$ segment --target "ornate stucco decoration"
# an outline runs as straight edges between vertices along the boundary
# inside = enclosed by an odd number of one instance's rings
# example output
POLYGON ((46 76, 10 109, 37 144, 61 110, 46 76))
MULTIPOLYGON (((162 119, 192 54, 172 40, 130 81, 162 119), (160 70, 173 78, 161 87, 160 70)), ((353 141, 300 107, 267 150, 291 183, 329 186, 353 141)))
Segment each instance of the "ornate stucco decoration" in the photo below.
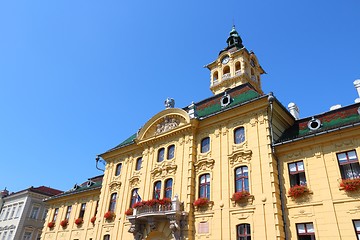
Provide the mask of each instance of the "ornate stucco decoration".
POLYGON ((180 122, 178 119, 169 117, 165 116, 167 117, 164 117, 163 121, 157 124, 156 130, 156 134, 160 134, 166 132, 175 128, 179 126, 180 122))
POLYGON ((227 156, 229 157, 229 161, 231 165, 232 166, 237 163, 249 163, 251 159, 252 153, 252 151, 248 149, 241 149, 237 151, 234 151, 231 155, 227 156))
POLYGON ((307 210, 301 209, 298 213, 293 215, 292 218, 297 219, 297 218, 306 217, 304 218, 313 217, 314 215, 312 212, 308 211, 310 212, 305 211, 307 210))
POLYGON ((134 188, 138 186, 139 186, 140 182, 140 177, 138 176, 132 176, 129 180, 129 182, 130 188, 134 188))
POLYGON ((163 177, 165 177, 169 175, 174 175, 176 171, 177 167, 177 165, 172 162, 167 162, 165 161, 161 164, 156 166, 151 170, 151 174, 152 178, 163 177))
POLYGON ((114 181, 109 184, 109 188, 111 192, 114 192, 119 190, 121 186, 121 182, 119 181, 114 181))
POLYGON ((207 171, 212 170, 214 166, 215 161, 214 159, 202 158, 204 159, 200 159, 195 162, 194 167, 195 165, 195 170, 196 172, 207 171))
POLYGON ((169 108, 162 111, 155 115, 144 125, 142 129, 138 132, 137 141, 141 144, 145 143, 150 140, 151 141, 159 139, 164 136, 166 136, 169 134, 174 134, 185 131, 188 131, 188 128, 192 126, 188 113, 182 109, 176 108, 169 108))
POLYGON ((356 214, 360 212, 360 205, 358 205, 353 208, 348 210, 347 213, 352 214, 356 214))

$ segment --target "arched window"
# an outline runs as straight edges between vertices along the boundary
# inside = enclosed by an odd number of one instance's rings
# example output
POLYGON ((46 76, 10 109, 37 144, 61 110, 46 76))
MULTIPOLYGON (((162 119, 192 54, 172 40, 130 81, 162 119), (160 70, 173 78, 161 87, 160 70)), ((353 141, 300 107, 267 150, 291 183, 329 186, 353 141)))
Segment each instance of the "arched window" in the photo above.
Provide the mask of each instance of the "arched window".
POLYGON ((250 224, 240 224, 236 226, 237 230, 237 235, 236 239, 239 240, 251 240, 251 237, 250 224))
POLYGON ((204 174, 202 175, 201 175, 199 179, 200 179, 199 186, 199 198, 205 198, 210 199, 210 174, 204 174))
POLYGON ((117 193, 115 193, 111 194, 111 195, 109 207, 109 211, 110 211, 114 212, 115 210, 117 197, 117 193))
POLYGON ((172 196, 172 189, 173 181, 170 177, 170 179, 167 179, 165 182, 165 186, 164 197, 166 198, 170 198, 171 200, 172 196))
POLYGON ((255 72, 254 74, 254 70, 255 69, 251 68, 251 76, 254 76, 255 72))
POLYGON ((235 169, 235 192, 248 191, 249 191, 248 171, 248 167, 244 166, 242 166, 235 169))
POLYGON ((153 199, 160 199, 161 189, 161 181, 158 181, 154 183, 154 186, 153 199))
POLYGON ((106 236, 105 234, 103 240, 110 240, 110 235, 108 233, 106 236))
POLYGON ((165 150, 164 148, 160 148, 158 151, 157 163, 158 162, 162 162, 164 160, 164 156, 165 150))
POLYGON ((122 164, 123 163, 120 163, 116 165, 116 167, 115 176, 119 176, 121 172, 122 164))
POLYGON ((170 145, 167 149, 167 159, 169 160, 173 158, 174 158, 175 149, 175 145, 170 145))
POLYGON ((137 159, 136 162, 136 166, 135 170, 138 171, 141 169, 142 162, 142 158, 141 157, 137 159))
POLYGON ((238 127, 240 128, 236 128, 234 131, 234 143, 237 144, 241 143, 245 141, 245 134, 244 127, 238 127))
POLYGON ((137 202, 141 201, 141 199, 138 193, 138 188, 134 188, 136 189, 133 189, 131 193, 130 208, 137 202))
POLYGON ((237 71, 241 70, 241 65, 239 61, 235 63, 235 71, 237 71))
POLYGON ((209 151, 210 149, 210 139, 211 138, 207 137, 201 140, 201 153, 204 153, 209 151))
POLYGON ((213 81, 216 82, 218 81, 218 71, 215 71, 213 74, 213 81))
POLYGON ((230 73, 230 67, 229 66, 225 66, 223 69, 223 75, 230 73))

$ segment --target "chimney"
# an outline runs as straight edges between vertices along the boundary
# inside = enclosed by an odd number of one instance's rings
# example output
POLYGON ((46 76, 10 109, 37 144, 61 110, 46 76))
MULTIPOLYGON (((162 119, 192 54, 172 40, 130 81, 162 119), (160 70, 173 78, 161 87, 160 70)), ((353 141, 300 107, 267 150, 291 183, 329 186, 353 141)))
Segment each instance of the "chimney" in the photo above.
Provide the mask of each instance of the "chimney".
POLYGON ((295 119, 296 120, 300 119, 299 118, 299 109, 296 104, 291 102, 291 103, 288 104, 288 109, 290 113, 295 119))
POLYGON ((0 197, 7 197, 9 195, 9 191, 5 188, 4 190, 0 191, 0 197))
POLYGON ((359 97, 355 99, 355 103, 359 103, 360 101, 360 79, 358 79, 353 82, 354 86, 356 89, 358 93, 358 95, 359 97))

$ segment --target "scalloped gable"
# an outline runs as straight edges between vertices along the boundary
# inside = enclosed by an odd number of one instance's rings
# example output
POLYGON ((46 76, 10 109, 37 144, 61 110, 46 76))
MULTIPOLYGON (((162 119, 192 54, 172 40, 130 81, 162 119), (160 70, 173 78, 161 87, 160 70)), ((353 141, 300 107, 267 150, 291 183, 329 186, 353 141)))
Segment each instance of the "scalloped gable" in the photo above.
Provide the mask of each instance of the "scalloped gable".
POLYGON ((187 112, 182 109, 178 108, 170 108, 162 111, 157 114, 150 119, 138 133, 137 140, 140 141, 153 137, 157 136, 182 126, 190 124, 190 118, 187 112))

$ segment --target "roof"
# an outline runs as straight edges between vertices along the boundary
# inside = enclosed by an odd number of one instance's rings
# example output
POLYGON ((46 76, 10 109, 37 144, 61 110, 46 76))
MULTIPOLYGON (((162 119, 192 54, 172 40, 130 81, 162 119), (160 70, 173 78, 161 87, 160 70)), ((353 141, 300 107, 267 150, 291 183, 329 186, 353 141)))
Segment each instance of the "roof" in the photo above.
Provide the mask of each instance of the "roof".
POLYGON ((103 175, 99 175, 88 179, 88 180, 79 185, 77 184, 75 184, 73 188, 60 194, 54 196, 47 199, 46 200, 46 201, 55 199, 67 196, 73 195, 79 193, 93 190, 98 189, 100 189, 102 185, 103 175))
MULTIPOLYGON (((226 107, 222 107, 220 103, 221 98, 224 96, 224 92, 203 100, 197 103, 195 103, 197 115, 199 120, 202 120, 213 115, 221 112, 236 106, 241 105, 251 100, 258 98, 262 95, 255 90, 249 82, 228 90, 226 93, 229 94, 232 100, 226 107)), ((137 136, 136 133, 131 136, 113 148, 107 151, 108 152, 112 151, 116 149, 130 145, 134 143, 137 136)), ((182 109, 188 112, 188 106, 182 109)))
POLYGON ((311 136, 315 134, 318 135, 321 133, 325 133, 330 131, 334 131, 345 128, 347 126, 355 125, 360 124, 360 116, 358 110, 360 106, 360 103, 356 103, 351 105, 334 110, 310 117, 305 118, 297 120, 291 127, 286 130, 275 144, 275 145, 279 145, 284 143, 311 136), (316 130, 311 130, 308 126, 309 121, 313 118, 320 120, 321 126, 316 130))
POLYGON ((8 195, 5 195, 5 197, 7 197, 14 196, 14 195, 27 192, 27 191, 36 193, 41 194, 47 196, 53 196, 58 194, 62 194, 60 193, 64 192, 57 189, 52 188, 44 186, 34 187, 32 186, 28 188, 17 192, 13 192, 8 195))

